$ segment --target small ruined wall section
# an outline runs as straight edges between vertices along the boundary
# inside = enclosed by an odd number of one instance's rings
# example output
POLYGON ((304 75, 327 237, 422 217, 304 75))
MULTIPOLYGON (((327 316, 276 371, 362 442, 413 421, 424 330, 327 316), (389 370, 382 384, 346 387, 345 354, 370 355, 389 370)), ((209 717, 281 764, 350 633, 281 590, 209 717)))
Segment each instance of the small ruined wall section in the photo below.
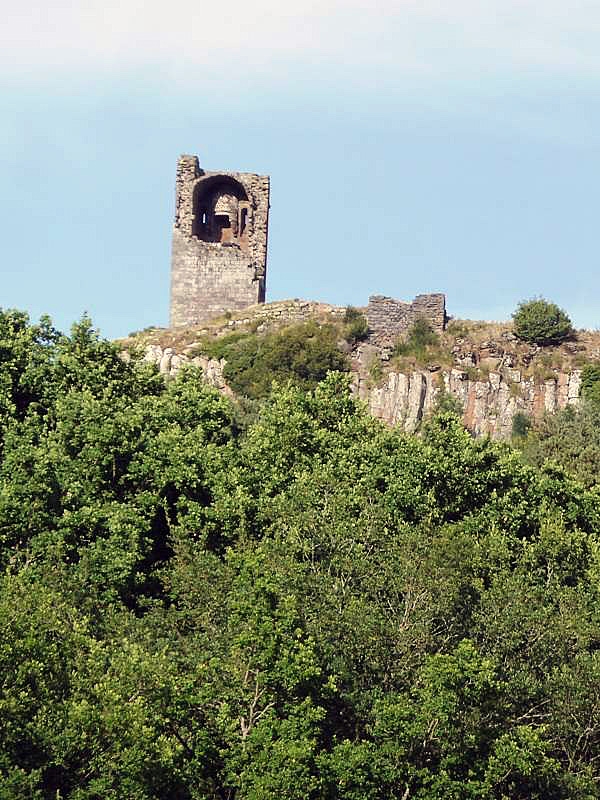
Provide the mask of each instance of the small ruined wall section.
POLYGON ((495 439, 507 439, 511 436, 514 417, 519 411, 532 418, 540 418, 545 413, 552 413, 569 405, 576 406, 580 401, 581 369, 561 374, 540 384, 531 379, 523 379, 516 369, 508 380, 499 373, 491 372, 487 381, 469 380, 467 373, 457 368, 445 372, 415 371, 409 374, 390 372, 383 386, 372 387, 367 379, 358 377, 355 386, 358 396, 365 401, 372 414, 390 425, 397 425, 407 432, 414 432, 421 422, 434 407, 441 388, 459 400, 463 410, 463 419, 467 428, 477 436, 488 435, 495 439))
POLYGON ((370 296, 367 311, 367 318, 370 331, 375 335, 382 334, 397 335, 408 330, 412 316, 412 304, 380 295, 370 296))
POLYGON ((346 313, 345 307, 309 301, 295 300, 291 301, 278 301, 248 308, 243 316, 229 322, 225 328, 233 330, 246 327, 252 323, 258 324, 261 331, 262 324, 266 327, 307 322, 313 320, 319 320, 323 322, 334 322, 343 320, 346 313))
POLYGON ((411 305, 411 311, 412 317, 411 324, 419 317, 427 319, 431 323, 432 327, 436 332, 441 333, 445 330, 446 322, 446 310, 445 295, 442 293, 433 293, 429 294, 421 294, 416 296, 411 305))
POLYGON ((445 329, 446 320, 445 295, 441 293, 419 294, 411 303, 380 295, 370 296, 367 311, 367 317, 370 331, 375 339, 387 339, 392 340, 398 336, 406 333, 418 318, 424 318, 428 320, 434 330, 440 333, 445 329))

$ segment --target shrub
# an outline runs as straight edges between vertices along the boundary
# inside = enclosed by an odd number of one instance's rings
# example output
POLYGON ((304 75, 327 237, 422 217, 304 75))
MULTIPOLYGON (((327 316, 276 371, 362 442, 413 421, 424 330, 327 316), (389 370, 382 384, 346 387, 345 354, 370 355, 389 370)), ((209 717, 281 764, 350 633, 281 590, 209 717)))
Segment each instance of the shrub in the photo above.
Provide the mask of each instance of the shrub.
POLYGON ((531 427, 531 420, 527 414, 519 411, 514 416, 512 422, 512 439, 522 439, 527 436, 531 427))
POLYGON ((352 306, 347 306, 344 318, 344 335, 347 341, 352 342, 361 341, 367 338, 368 334, 368 322, 366 316, 358 309, 352 306))
POLYGON ((437 347, 439 344, 439 339, 428 320, 420 317, 416 319, 405 340, 397 342, 394 347, 392 356, 410 356, 422 357, 426 354, 428 347, 437 347))
POLYGON ((324 379, 329 371, 348 371, 348 359, 337 347, 338 331, 334 325, 320 325, 315 322, 308 322, 288 327, 279 331, 263 334, 236 331, 210 342, 204 343, 203 349, 209 357, 226 359, 224 378, 235 393, 254 399, 264 397, 269 394, 273 380, 284 381, 290 380, 303 388, 311 388, 324 379))
POLYGON ((463 405, 459 397, 447 391, 443 384, 436 397, 433 410, 433 414, 452 414, 462 421, 463 416, 463 405))
POLYGON ((538 467, 542 466, 548 459, 560 465, 586 486, 598 485, 600 478, 598 465, 600 464, 600 406, 593 402, 584 402, 578 407, 568 406, 553 414, 548 414, 536 423, 527 437, 518 443, 526 462, 538 467))
POLYGON ((542 297, 520 303, 513 315, 514 331, 518 338, 528 342, 544 345, 560 343, 568 337, 572 332, 571 322, 566 312, 553 303, 547 301, 542 297))
POLYGON ((588 364, 583 368, 581 376, 582 380, 580 392, 581 396, 595 404, 600 406, 600 364, 588 364))

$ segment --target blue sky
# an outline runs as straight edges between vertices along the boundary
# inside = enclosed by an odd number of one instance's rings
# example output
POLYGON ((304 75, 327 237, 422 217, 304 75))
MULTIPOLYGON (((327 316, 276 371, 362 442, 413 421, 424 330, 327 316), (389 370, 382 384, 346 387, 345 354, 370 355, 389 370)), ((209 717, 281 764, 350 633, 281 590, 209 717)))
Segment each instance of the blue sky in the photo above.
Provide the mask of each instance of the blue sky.
POLYGON ((198 153, 204 168, 256 171, 273 176, 267 299, 298 297, 360 306, 375 292, 407 299, 420 292, 445 290, 451 315, 483 319, 507 319, 519 300, 542 294, 566 308, 577 326, 599 328, 598 211, 600 204, 600 3, 595 2, 430 0, 324 0, 299 4, 262 0, 220 6, 197 0, 99 2, 23 0, 0 30, 0 151, 1 306, 26 309, 34 319, 47 312, 64 330, 86 310, 107 337, 116 337, 152 324, 167 325, 170 245, 175 165, 180 152, 198 153))

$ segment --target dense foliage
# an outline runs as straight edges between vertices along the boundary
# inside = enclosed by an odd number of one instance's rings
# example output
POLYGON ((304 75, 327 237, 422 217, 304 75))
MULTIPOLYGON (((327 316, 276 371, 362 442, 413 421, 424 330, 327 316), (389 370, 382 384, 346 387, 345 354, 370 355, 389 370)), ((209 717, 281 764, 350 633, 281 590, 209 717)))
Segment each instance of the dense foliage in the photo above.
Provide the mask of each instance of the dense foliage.
POLYGON ((596 363, 592 363, 584 366, 581 375, 581 396, 587 401, 600 408, 600 364, 596 363))
POLYGON ((84 320, 65 338, 46 321, 35 327, 16 311, 0 314, 1 446, 0 479, 0 798, 95 800, 289 799, 397 800, 582 800, 600 797, 600 573, 599 554, 600 498, 556 466, 528 467, 506 446, 471 438, 451 413, 438 413, 417 439, 386 428, 366 414, 349 393, 347 376, 333 373, 311 390, 289 384, 273 390, 253 424, 241 431, 233 407, 189 370, 165 385, 150 367, 124 363, 84 320))
POLYGON ((347 306, 345 311, 344 320, 344 331, 345 337, 349 342, 354 343, 366 339, 369 331, 367 318, 363 312, 352 306, 347 306))
POLYGON ((540 297, 520 303, 513 315, 514 332, 522 340, 540 345, 556 344, 565 340, 572 332, 571 322, 566 312, 554 304, 540 297))
POLYGON ((339 334, 335 326, 330 324, 320 325, 316 322, 310 321, 261 335, 255 332, 235 332, 202 344, 202 351, 214 358, 227 360, 224 375, 229 385, 237 394, 254 399, 262 398, 269 394, 273 380, 289 381, 306 389, 314 388, 330 371, 344 371, 349 369, 348 360, 338 347, 339 334))
POLYGON ((543 465, 547 460, 551 460, 566 469, 587 487, 595 486, 600 480, 600 406, 588 400, 583 402, 580 407, 569 406, 552 415, 547 415, 537 421, 534 427, 519 444, 528 462, 537 466, 543 465))
MULTIPOLYGON (((511 432, 513 441, 518 442, 528 435, 532 425, 532 421, 529 415, 521 411, 519 411, 514 414, 512 421, 512 430, 511 432)), ((542 458, 542 464, 546 458, 542 458)))

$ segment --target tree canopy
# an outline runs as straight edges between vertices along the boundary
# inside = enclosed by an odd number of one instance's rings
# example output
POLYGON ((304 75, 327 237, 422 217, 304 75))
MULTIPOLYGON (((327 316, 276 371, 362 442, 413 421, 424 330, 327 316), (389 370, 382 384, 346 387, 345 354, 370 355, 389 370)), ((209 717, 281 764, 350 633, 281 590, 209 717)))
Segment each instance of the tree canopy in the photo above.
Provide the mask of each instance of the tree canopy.
POLYGON ((201 374, 190 367, 168 383, 142 362, 125 363, 85 318, 65 337, 46 320, 34 326, 19 312, 0 315, 0 798, 160 800, 262 800, 267 798, 365 800, 586 800, 599 797, 600 729, 600 495, 554 463, 526 464, 510 446, 471 438, 453 413, 441 410, 417 438, 386 427, 369 416, 349 390, 349 376, 333 371, 308 387, 285 382, 269 391, 255 419, 243 427, 234 403, 203 384, 201 374))
POLYGON ((516 335, 525 341, 541 345, 556 344, 565 340, 572 332, 571 320, 563 309, 559 308, 556 304, 539 297, 520 303, 513 315, 514 330, 516 335))

